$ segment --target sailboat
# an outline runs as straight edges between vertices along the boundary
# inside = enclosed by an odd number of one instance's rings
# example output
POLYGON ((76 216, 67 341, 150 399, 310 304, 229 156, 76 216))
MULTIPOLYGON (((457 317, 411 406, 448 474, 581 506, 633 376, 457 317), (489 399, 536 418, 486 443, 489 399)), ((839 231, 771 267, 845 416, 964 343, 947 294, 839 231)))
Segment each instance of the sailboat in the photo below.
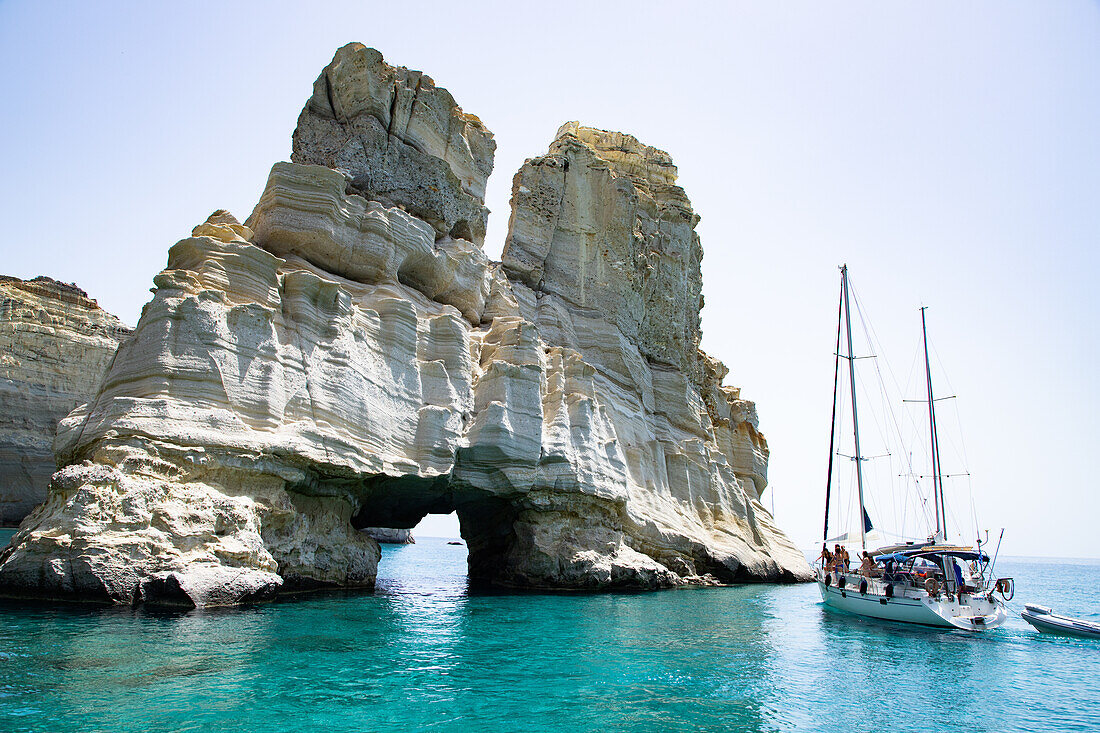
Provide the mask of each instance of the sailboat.
MULTIPOLYGON (((857 615, 926 626, 954 628, 970 631, 985 631, 1002 625, 1008 617, 1004 602, 1014 595, 1013 579, 993 577, 993 564, 978 542, 976 547, 949 543, 939 448, 924 307, 921 313, 935 511, 935 527, 926 540, 881 545, 881 536, 874 528, 864 502, 863 461, 868 459, 861 453, 856 389, 855 356, 853 349, 848 267, 841 266, 841 289, 837 328, 832 420, 823 540, 829 542, 829 512, 838 424, 837 411, 841 376, 840 359, 846 359, 849 380, 854 452, 854 461, 859 507, 859 549, 871 559, 862 561, 860 568, 849 570, 845 563, 820 561, 816 569, 818 586, 825 606, 857 615), (847 354, 841 354, 841 333, 846 333, 847 354)), ((832 540, 853 547, 857 538, 848 533, 832 540)))

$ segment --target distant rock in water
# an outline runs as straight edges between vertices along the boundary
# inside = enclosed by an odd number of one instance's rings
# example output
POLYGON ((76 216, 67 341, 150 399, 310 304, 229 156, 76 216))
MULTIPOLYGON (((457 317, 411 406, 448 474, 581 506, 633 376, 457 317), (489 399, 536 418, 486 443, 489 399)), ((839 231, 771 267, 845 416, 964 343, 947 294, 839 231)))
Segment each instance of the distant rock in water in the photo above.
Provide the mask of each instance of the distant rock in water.
POLYGON ((411 533, 411 529, 397 529, 389 528, 372 527, 363 529, 363 531, 378 542, 385 544, 415 544, 415 540, 411 533))
POLYGON ((0 527, 20 523, 35 506, 45 500, 50 477, 57 469, 52 448, 58 422, 78 405, 95 397, 104 373, 120 342, 133 331, 103 309, 80 288, 42 276, 29 280, 0 275, 0 527))
POLYGON ((668 155, 629 136, 567 123, 544 155, 527 161, 515 177, 509 235, 501 264, 489 262, 481 247, 485 226, 484 189, 496 147, 488 130, 423 73, 388 66, 376 51, 350 43, 319 76, 294 135, 293 163, 276 162, 254 212, 244 224, 220 210, 173 247, 133 336, 122 345, 95 399, 63 420, 56 443, 59 466, 47 501, 28 518, 0 558, 0 594, 189 606, 224 605, 274 597, 281 589, 373 586, 379 546, 361 527, 412 527, 427 514, 457 512, 468 549, 471 582, 525 588, 636 588, 809 578, 808 564, 760 504, 769 453, 752 404, 723 383, 726 367, 699 351, 702 254, 694 214, 668 155))

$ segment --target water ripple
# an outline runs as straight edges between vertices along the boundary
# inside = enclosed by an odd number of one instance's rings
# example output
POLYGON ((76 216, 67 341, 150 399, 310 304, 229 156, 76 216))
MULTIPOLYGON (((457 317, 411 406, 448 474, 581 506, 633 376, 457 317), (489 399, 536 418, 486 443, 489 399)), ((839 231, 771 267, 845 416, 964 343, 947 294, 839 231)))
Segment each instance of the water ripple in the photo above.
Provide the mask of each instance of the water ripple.
MULTIPOLYGON (((749 586, 624 595, 562 594, 471 594, 466 586, 464 548, 425 539, 416 545, 386 549, 377 593, 304 596, 254 608, 214 613, 167 614, 11 605, 0 607, 0 731, 298 731, 311 728, 440 730, 803 731, 878 730, 904 719, 913 730, 1100 730, 1100 642, 1040 636, 1015 616, 1001 630, 978 636, 950 630, 920 629, 839 615, 823 608, 814 586, 749 586)), ((1083 600, 1100 584, 1100 565, 1001 561, 1026 597, 1081 615, 1094 612, 1083 600)))

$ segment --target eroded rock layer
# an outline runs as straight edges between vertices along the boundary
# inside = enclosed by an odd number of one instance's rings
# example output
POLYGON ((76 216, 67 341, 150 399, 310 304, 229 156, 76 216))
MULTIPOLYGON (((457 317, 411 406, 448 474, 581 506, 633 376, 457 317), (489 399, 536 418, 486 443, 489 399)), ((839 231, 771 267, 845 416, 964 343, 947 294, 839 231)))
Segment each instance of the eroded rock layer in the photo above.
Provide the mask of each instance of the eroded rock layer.
POLYGON ((44 500, 51 475, 57 470, 52 446, 58 422, 79 404, 92 399, 120 341, 132 331, 117 318, 103 310, 79 288, 42 276, 28 281, 0 275, 0 527, 18 524, 35 506, 44 500))
POLYGON ((482 250, 484 182, 492 167, 492 135, 424 75, 387 66, 378 53, 354 43, 340 50, 317 82, 294 137, 294 162, 275 164, 257 207, 244 225, 221 210, 174 247, 133 337, 122 346, 95 399, 63 420, 55 448, 65 468, 54 476, 48 500, 26 522, 0 558, 0 593, 207 606, 267 598, 285 589, 373 584, 378 544, 360 527, 412 528, 425 514, 457 511, 473 581, 520 587, 633 588, 808 577, 808 565, 760 504, 768 456, 753 404, 722 383, 726 368, 698 351, 702 253, 693 212, 668 155, 625 135, 566 124, 544 156, 527 161, 515 178, 509 236, 502 263, 489 263, 482 250))

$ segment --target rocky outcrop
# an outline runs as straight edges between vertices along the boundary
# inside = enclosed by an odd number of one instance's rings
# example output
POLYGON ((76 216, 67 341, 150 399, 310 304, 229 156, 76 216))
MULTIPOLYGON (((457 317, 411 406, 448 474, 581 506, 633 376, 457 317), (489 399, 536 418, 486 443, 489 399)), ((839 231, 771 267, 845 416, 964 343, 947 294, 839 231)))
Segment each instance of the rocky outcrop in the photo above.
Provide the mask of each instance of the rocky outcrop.
POLYGON ((768 454, 753 405, 723 383, 725 367, 698 351, 702 253, 693 212, 668 155, 628 136, 567 124, 544 156, 527 161, 515 178, 510 231, 502 263, 490 263, 481 249, 484 180, 492 164, 492 135, 424 75, 385 65, 378 53, 354 43, 340 50, 319 80, 294 133, 294 162, 275 164, 257 208, 243 225, 221 210, 174 247, 133 336, 120 348, 95 400, 65 418, 55 445, 64 469, 54 476, 47 502, 28 519, 0 558, 0 594, 213 606, 266 598, 284 589, 373 585, 378 543, 359 528, 411 528, 427 513, 458 513, 473 581, 527 588, 645 588, 809 577, 806 562, 761 506, 768 454))
POLYGON ((415 540, 409 529, 377 528, 365 528, 363 531, 378 542, 384 544, 415 544, 415 540))
MULTIPOLYGON (((676 185, 677 170, 668 153, 642 144, 630 135, 586 128, 573 121, 561 127, 547 155, 528 160, 515 177, 509 231, 502 262, 506 275, 540 294, 540 309, 580 314, 609 322, 647 360, 676 368, 700 387, 703 359, 699 358, 702 248, 694 227, 699 222, 683 189, 676 185)), ((549 340, 578 348, 574 333, 560 330, 558 322, 539 322, 549 340)))
POLYGON ((467 239, 479 245, 484 241, 488 211, 483 202, 487 180, 492 170, 496 142, 477 117, 462 112, 448 92, 423 73, 387 65, 378 51, 354 43, 341 49, 314 84, 313 93, 302 112, 293 137, 293 163, 321 165, 344 172, 348 177, 348 191, 388 206, 398 206, 432 227, 437 236, 467 239))
POLYGON ((44 501, 51 475, 57 470, 52 447, 57 425, 74 407, 93 398, 120 341, 128 336, 132 330, 101 308, 80 288, 44 277, 26 280, 0 275, 0 526, 18 525, 34 506, 44 501))

